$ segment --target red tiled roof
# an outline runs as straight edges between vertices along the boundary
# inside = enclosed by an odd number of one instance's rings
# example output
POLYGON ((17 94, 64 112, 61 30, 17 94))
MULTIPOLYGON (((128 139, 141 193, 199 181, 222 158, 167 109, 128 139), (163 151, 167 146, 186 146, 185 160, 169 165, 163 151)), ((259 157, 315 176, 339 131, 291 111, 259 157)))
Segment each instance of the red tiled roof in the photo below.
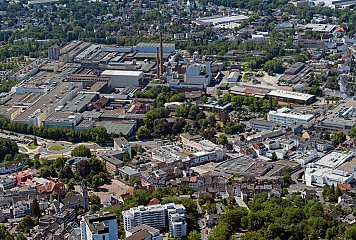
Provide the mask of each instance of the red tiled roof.
POLYGON ((351 185, 349 184, 338 184, 337 187, 341 190, 345 190, 350 191, 351 189, 351 185))
POLYGON ((252 94, 257 94, 264 95, 268 93, 268 92, 263 90, 257 89, 255 88, 247 87, 242 91, 244 92, 252 94))
POLYGON ((65 190, 65 186, 63 182, 55 182, 51 181, 49 184, 45 185, 39 186, 36 188, 37 192, 41 194, 44 193, 52 193, 53 191, 60 192, 64 191, 65 190))
POLYGON ((194 177, 190 177, 190 182, 195 183, 197 182, 197 177, 193 176, 194 177))
POLYGON ((155 205, 160 204, 160 201, 156 198, 152 198, 154 199, 151 199, 147 205, 155 205))

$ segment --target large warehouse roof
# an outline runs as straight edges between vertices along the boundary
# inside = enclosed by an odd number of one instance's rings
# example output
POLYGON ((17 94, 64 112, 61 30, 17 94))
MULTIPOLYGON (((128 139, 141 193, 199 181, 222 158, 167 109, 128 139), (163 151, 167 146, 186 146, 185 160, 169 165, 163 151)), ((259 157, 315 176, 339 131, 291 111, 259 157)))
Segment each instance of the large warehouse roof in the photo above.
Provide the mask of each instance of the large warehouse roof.
POLYGON ((297 100, 306 101, 314 97, 314 95, 307 94, 296 92, 287 91, 283 90, 273 90, 267 94, 270 96, 284 98, 293 99, 297 100))
POLYGON ((141 71, 135 71, 119 70, 106 70, 102 72, 102 75, 113 76, 134 76, 139 77, 144 73, 141 71))
POLYGON ((233 16, 214 16, 199 18, 198 20, 206 24, 211 24, 215 25, 223 23, 234 22, 238 21, 242 22, 243 20, 248 19, 248 17, 243 15, 235 15, 233 16))

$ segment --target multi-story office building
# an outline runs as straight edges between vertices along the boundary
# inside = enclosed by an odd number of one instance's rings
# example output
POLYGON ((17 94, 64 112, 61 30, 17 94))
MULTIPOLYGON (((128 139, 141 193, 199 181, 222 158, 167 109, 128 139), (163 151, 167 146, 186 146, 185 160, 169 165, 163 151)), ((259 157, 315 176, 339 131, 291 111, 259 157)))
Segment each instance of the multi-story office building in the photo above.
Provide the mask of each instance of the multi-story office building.
POLYGON ((296 112, 292 112, 290 109, 286 108, 282 108, 275 111, 270 111, 268 114, 268 121, 270 121, 279 124, 280 126, 287 127, 293 125, 301 124, 305 127, 309 127, 309 125, 313 122, 314 118, 314 115, 310 114, 305 114, 296 112))
POLYGON ((171 203, 163 205, 139 206, 122 212, 125 231, 137 226, 140 224, 145 224, 151 227, 162 229, 169 228, 171 236, 175 238, 180 237, 186 236, 186 231, 187 225, 185 221, 185 209, 183 205, 171 203))
POLYGON ((118 226, 117 222, 116 215, 106 215, 102 216, 84 216, 80 222, 81 236, 81 240, 117 240, 118 238, 118 226))

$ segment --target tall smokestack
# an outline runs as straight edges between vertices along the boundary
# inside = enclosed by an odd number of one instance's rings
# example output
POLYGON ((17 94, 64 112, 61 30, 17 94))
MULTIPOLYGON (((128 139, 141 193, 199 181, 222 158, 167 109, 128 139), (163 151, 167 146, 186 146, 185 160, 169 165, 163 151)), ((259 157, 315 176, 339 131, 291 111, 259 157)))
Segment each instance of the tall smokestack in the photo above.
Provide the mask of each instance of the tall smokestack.
POLYGON ((163 75, 163 43, 162 36, 162 32, 160 32, 160 71, 162 77, 163 75))
POLYGON ((156 53, 156 63, 157 61, 156 65, 157 64, 156 68, 157 74, 157 79, 160 79, 160 66, 159 53, 159 49, 157 46, 156 53))

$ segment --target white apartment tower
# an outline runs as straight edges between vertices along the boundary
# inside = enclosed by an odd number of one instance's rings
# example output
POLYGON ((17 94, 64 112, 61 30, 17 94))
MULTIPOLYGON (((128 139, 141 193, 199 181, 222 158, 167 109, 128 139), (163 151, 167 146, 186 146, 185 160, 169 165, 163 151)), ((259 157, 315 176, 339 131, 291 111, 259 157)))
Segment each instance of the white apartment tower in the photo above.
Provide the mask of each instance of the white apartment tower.
POLYGON ((187 232, 187 225, 185 221, 185 209, 183 205, 179 204, 169 203, 170 204, 160 205, 162 204, 147 206, 139 206, 122 212, 124 225, 125 230, 128 230, 141 224, 145 224, 151 227, 160 229, 169 228, 171 237, 175 237, 173 238, 186 236, 187 232))
POLYGON ((117 222, 116 215, 93 216, 94 215, 90 216, 84 216, 80 222, 81 236, 81 240, 117 240, 118 238, 118 226, 117 222))

